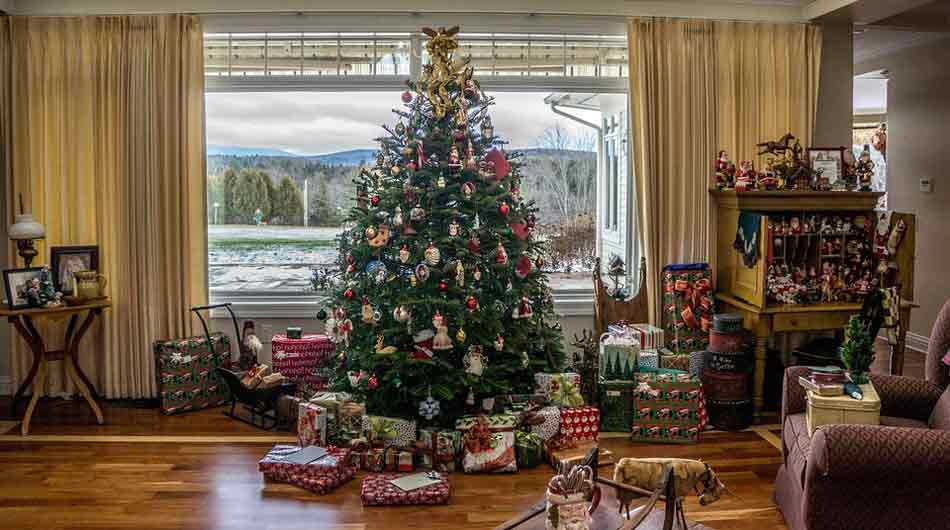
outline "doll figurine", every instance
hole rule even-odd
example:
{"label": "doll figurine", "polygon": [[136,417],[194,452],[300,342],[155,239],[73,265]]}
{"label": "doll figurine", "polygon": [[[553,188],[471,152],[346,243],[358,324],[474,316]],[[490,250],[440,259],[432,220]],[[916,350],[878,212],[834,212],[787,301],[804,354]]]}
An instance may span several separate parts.
{"label": "doll figurine", "polygon": [[735,187],[737,191],[747,191],[755,189],[756,183],[756,173],[752,161],[742,161],[736,177],[736,182]]}
{"label": "doll figurine", "polygon": [[433,327],[436,329],[436,333],[433,339],[432,348],[435,350],[447,350],[453,347],[451,339],[448,334],[448,329],[444,322],[444,319],[438,310],[432,320]]}
{"label": "doll figurine", "polygon": [[758,174],[757,188],[771,191],[779,189],[779,184],[773,164],[774,163],[773,159],[768,159],[765,166],[764,170]]}
{"label": "doll figurine", "polygon": [[864,149],[860,155],[855,166],[855,172],[857,179],[858,191],[866,192],[873,191],[871,186],[874,172],[875,164],[871,159],[870,148],[866,144]]}
{"label": "doll figurine", "polygon": [[458,147],[456,145],[452,145],[449,152],[447,164],[450,169],[456,170],[461,169],[462,165],[460,158]]}

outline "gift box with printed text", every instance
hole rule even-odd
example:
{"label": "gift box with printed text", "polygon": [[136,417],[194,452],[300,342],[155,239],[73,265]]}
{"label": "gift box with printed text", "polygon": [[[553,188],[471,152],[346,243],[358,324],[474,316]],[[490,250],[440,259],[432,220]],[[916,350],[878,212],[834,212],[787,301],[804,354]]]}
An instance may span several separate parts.
{"label": "gift box with printed text", "polygon": [[291,381],[297,383],[297,393],[304,398],[309,398],[316,392],[327,388],[327,379],[319,375],[319,366],[335,353],[335,345],[327,335],[307,334],[298,339],[288,338],[286,334],[275,334],[271,340],[272,362],[272,372],[279,372]]}

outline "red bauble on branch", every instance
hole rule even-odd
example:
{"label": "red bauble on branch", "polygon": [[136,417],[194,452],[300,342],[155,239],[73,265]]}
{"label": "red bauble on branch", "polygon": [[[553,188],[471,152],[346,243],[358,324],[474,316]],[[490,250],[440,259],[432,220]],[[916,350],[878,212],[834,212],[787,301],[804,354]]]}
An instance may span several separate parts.
{"label": "red bauble on branch", "polygon": [[509,212],[510,208],[507,203],[501,203],[498,209],[499,213],[503,216],[507,216]]}
{"label": "red bauble on branch", "polygon": [[401,97],[403,102],[408,104],[409,103],[413,100],[413,96],[411,92],[412,91],[407,90],[402,93]]}
{"label": "red bauble on branch", "polygon": [[347,288],[344,292],[344,297],[348,299],[352,299],[354,297],[354,293],[352,289],[353,288]]}
{"label": "red bauble on branch", "polygon": [[497,149],[493,149],[485,155],[484,160],[492,164],[494,169],[494,176],[495,180],[500,180],[506,177],[510,173],[511,167],[505,157],[504,152]]}

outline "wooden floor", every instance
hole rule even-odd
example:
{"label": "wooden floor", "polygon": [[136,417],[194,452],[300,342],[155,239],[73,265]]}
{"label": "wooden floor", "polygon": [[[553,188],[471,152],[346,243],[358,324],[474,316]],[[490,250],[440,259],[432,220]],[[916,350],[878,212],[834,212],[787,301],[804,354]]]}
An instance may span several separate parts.
{"label": "wooden floor", "polygon": [[[273,443],[291,438],[264,432],[225,417],[218,408],[169,418],[152,409],[108,402],[104,408],[107,425],[96,426],[87,406],[76,401],[43,400],[29,437],[0,433],[0,528],[101,530],[116,529],[240,529],[261,530],[332,529],[345,530],[414,528],[446,530],[490,529],[539,500],[552,471],[546,465],[512,475],[450,475],[454,495],[449,506],[362,508],[359,499],[359,478],[323,498],[288,485],[264,482],[255,465]],[[783,519],[771,501],[772,484],[782,457],[775,444],[780,433],[776,426],[764,426],[750,432],[706,434],[699,445],[657,445],[633,444],[620,437],[602,441],[619,456],[661,456],[698,458],[707,461],[736,495],[702,508],[693,497],[685,506],[689,518],[717,529],[785,529]],[[922,356],[908,355],[908,376],[923,374]],[[15,422],[0,422],[0,429],[9,428],[15,433]],[[0,400],[0,410],[5,415],[10,401]]]}

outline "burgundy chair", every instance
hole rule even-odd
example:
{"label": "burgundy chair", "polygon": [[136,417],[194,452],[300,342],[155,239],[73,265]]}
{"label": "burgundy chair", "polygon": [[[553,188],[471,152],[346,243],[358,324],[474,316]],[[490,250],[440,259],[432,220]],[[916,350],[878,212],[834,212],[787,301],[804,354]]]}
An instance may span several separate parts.
{"label": "burgundy chair", "polygon": [[881,425],[829,425],[820,427],[810,437],[805,420],[806,392],[798,383],[798,377],[807,373],[806,367],[791,367],[785,371],[782,412],[782,442],[783,462],[775,482],[774,498],[791,530],[950,529],[950,518],[946,504],[950,490],[950,377],[943,358],[950,347],[950,303],[949,299],[941,310],[933,328],[926,360],[926,380],[872,374],[871,379],[882,401]]}

